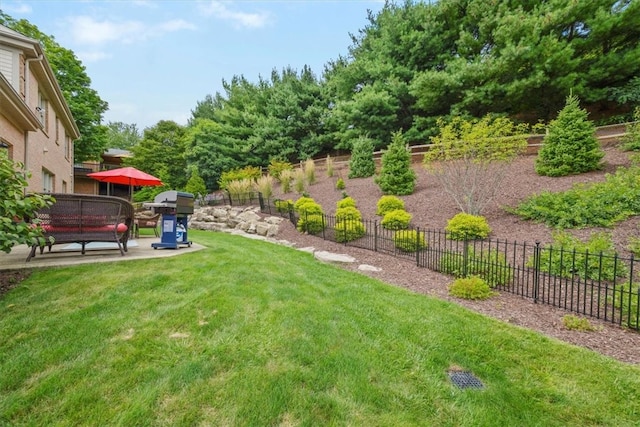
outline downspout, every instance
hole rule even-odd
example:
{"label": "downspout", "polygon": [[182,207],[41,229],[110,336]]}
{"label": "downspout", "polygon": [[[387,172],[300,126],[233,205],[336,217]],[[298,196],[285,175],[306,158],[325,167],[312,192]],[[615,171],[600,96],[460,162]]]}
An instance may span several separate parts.
{"label": "downspout", "polygon": [[[29,108],[29,74],[30,68],[29,66],[30,62],[39,61],[43,61],[44,57],[41,53],[37,57],[33,58],[27,58],[25,61],[25,102]],[[28,153],[29,131],[24,131],[24,160],[23,162],[25,171],[26,170],[27,172],[29,168],[28,163]]]}

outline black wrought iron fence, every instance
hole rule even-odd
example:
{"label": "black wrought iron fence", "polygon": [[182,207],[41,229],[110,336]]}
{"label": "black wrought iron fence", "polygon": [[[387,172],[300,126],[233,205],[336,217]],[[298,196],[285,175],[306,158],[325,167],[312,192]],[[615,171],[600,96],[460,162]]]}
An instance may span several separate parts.
{"label": "black wrought iron fence", "polygon": [[226,191],[219,191],[215,193],[205,196],[204,202],[209,206],[220,206],[224,205],[239,206],[247,206],[259,203],[262,209],[262,194],[256,191],[244,192],[239,193]]}
{"label": "black wrought iron fence", "polygon": [[520,243],[496,239],[474,240],[455,240],[448,232],[441,230],[410,228],[406,230],[390,230],[383,228],[378,221],[342,219],[325,214],[317,218],[300,218],[295,212],[291,203],[270,199],[261,201],[262,212],[289,218],[294,225],[301,223],[303,230],[327,240],[378,252],[413,261],[416,265],[456,277],[479,276],[496,289],[529,298],[535,303],[547,304],[583,315],[600,319],[640,331],[640,284],[638,262],[633,257],[627,258],[614,254],[581,252],[563,247],[545,246],[539,243]]}

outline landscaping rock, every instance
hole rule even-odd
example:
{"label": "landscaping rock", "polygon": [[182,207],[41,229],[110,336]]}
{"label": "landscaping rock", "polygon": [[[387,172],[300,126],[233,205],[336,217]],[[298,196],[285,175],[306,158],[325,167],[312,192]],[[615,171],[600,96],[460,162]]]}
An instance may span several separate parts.
{"label": "landscaping rock", "polygon": [[325,251],[314,251],[314,257],[319,260],[325,262],[348,263],[353,263],[357,260],[355,258],[348,255],[342,254],[338,254]]}
{"label": "landscaping rock", "polygon": [[377,272],[382,271],[382,269],[371,265],[366,264],[362,264],[358,266],[358,270],[362,271]]}

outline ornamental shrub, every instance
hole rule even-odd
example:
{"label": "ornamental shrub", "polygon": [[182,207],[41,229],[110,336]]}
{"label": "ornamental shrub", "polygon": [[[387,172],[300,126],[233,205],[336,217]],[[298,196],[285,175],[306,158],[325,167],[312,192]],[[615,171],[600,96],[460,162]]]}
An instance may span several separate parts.
{"label": "ornamental shrub", "polygon": [[306,185],[307,181],[307,177],[304,170],[301,168],[296,168],[293,173],[292,177],[294,190],[300,194],[305,192]]}
{"label": "ornamental shrub", "polygon": [[565,315],[562,319],[563,324],[566,329],[571,330],[576,330],[586,332],[597,331],[598,329],[591,324],[589,320],[585,318],[572,315]]}
{"label": "ornamental shrub", "polygon": [[545,191],[526,199],[514,209],[506,209],[524,219],[542,222],[554,228],[601,227],[610,227],[631,216],[640,214],[640,167],[632,166],[628,168],[619,167],[615,174],[606,174],[606,181],[591,184],[577,183],[569,190],[562,192],[553,192]]}
{"label": "ornamental shrub", "polygon": [[[628,267],[618,259],[615,258],[616,252],[611,233],[599,232],[591,234],[587,242],[582,242],[576,237],[565,231],[557,231],[552,233],[553,243],[546,247],[542,247],[540,254],[541,259],[540,270],[551,274],[567,278],[579,277],[585,279],[613,281],[618,277],[628,277]],[[532,255],[527,262],[527,266],[534,266],[534,258]]]}
{"label": "ornamental shrub", "polygon": [[336,183],[336,189],[339,190],[344,190],[345,188],[345,183],[343,179],[339,177]]}
{"label": "ornamental shrub", "polygon": [[356,200],[351,197],[348,196],[341,199],[337,202],[337,207],[338,209],[342,208],[351,207],[356,207],[356,202],[354,201]]}
{"label": "ornamental shrub", "polygon": [[260,192],[265,199],[269,199],[272,196],[273,192],[274,178],[270,175],[261,175],[255,182],[253,186],[256,191]]}
{"label": "ornamental shrub", "polygon": [[448,252],[443,254],[440,260],[440,272],[458,277],[466,277],[473,275],[483,278],[491,287],[508,285],[512,281],[514,270],[507,261],[507,257],[503,252],[495,250],[483,250],[477,251],[469,244],[465,253],[453,252]]}
{"label": "ornamental shrub", "polygon": [[229,170],[222,173],[220,178],[219,185],[221,189],[227,189],[229,182],[234,181],[240,181],[246,179],[252,182],[259,178],[262,174],[261,168],[252,166],[247,166],[243,168]]}
{"label": "ornamental shrub", "polygon": [[243,179],[230,181],[226,185],[226,189],[232,199],[236,202],[241,204],[245,204],[249,202],[252,190],[255,182],[247,177]]}
{"label": "ornamental shrub", "polygon": [[7,150],[0,149],[0,250],[9,254],[14,246],[23,244],[32,245],[43,245],[48,242],[43,236],[42,228],[35,226],[23,219],[30,218],[35,218],[38,210],[52,205],[54,201],[53,197],[49,195],[33,194],[24,195],[24,190],[28,185],[27,178],[30,174],[24,168],[23,163],[15,163],[6,155]]}
{"label": "ornamental shrub", "polygon": [[427,246],[427,244],[424,233],[420,233],[416,230],[400,230],[395,232],[394,237],[394,244],[396,248],[404,252],[414,252],[425,249]]}
{"label": "ornamental shrub", "polygon": [[394,210],[404,210],[405,206],[404,201],[395,196],[391,195],[385,195],[380,198],[377,203],[377,208],[376,215],[383,216],[387,213]]}
{"label": "ornamental shrub", "polygon": [[352,178],[369,177],[375,175],[375,164],[373,156],[374,148],[374,144],[372,139],[365,137],[360,137],[354,141],[349,164],[349,171],[348,178]]}
{"label": "ornamental shrub", "polygon": [[315,163],[313,159],[310,158],[305,161],[304,166],[304,174],[307,182],[310,186],[316,182],[316,175],[315,173],[316,167]]}
{"label": "ornamental shrub", "polygon": [[301,213],[305,210],[304,205],[309,204],[314,204],[319,206],[315,201],[313,198],[306,196],[301,196],[294,204],[294,210],[299,213]]}
{"label": "ornamental shrub", "polygon": [[273,201],[276,208],[276,210],[280,213],[285,213],[292,212],[294,209],[294,204],[292,200],[290,199],[286,200],[278,199],[277,199]]}
{"label": "ornamental shrub", "polygon": [[640,151],[640,107],[636,107],[634,111],[633,118],[634,122],[626,126],[626,132],[622,139],[621,148],[626,151]]}
{"label": "ornamental shrub", "polygon": [[321,206],[311,198],[303,196],[296,201],[294,205],[294,209],[299,215],[297,226],[298,231],[302,232],[306,232],[310,234],[316,234],[322,231],[325,226],[325,221],[323,212]]}
{"label": "ornamental shrub", "polygon": [[469,277],[456,279],[449,287],[449,294],[456,297],[473,300],[484,300],[498,293],[492,291],[489,285],[481,277],[475,276],[471,276]]}
{"label": "ornamental shrub", "polygon": [[364,236],[366,231],[364,225],[362,221],[354,220],[344,220],[336,222],[335,229],[335,236],[336,242],[341,243],[352,241]]}
{"label": "ornamental shrub", "polygon": [[[339,205],[335,215],[335,233],[336,241],[340,243],[355,240],[363,236],[366,230],[362,221],[362,214],[355,206],[355,200],[352,207],[348,201],[347,206],[341,207]],[[349,197],[342,200],[354,199]]]}
{"label": "ornamental shrub", "polygon": [[411,214],[401,209],[397,209],[386,213],[383,218],[381,222],[381,226],[386,229],[391,230],[395,230],[408,229],[412,216]]}
{"label": "ornamental shrub", "polygon": [[417,177],[415,171],[412,169],[410,152],[406,146],[401,132],[397,132],[393,134],[392,140],[381,159],[382,165],[380,173],[375,179],[375,183],[379,186],[383,193],[395,195],[408,195],[414,192]]}
{"label": "ornamental shrub", "polygon": [[326,175],[329,177],[333,177],[334,173],[334,162],[333,158],[329,155],[327,155],[325,166],[326,166]]}
{"label": "ornamental shrub", "polygon": [[485,217],[481,216],[464,213],[459,213],[449,220],[445,229],[449,234],[449,238],[453,240],[464,240],[485,239],[491,231]]}
{"label": "ornamental shrub", "polygon": [[638,295],[640,294],[640,284],[636,282],[637,283],[628,283],[616,285],[614,291],[607,298],[607,302],[613,305],[618,312],[622,314],[621,322],[625,326],[636,326],[640,320],[639,316],[640,311]]}
{"label": "ornamental shrub", "polygon": [[291,189],[291,183],[293,179],[293,170],[291,169],[286,169],[282,171],[281,171],[279,176],[279,180],[281,185],[281,192],[284,194],[289,193]]}
{"label": "ornamental shrub", "polygon": [[270,175],[280,182],[281,178],[281,173],[286,170],[292,171],[293,167],[291,163],[286,161],[281,161],[277,159],[271,159],[271,160],[268,166],[269,175]]}
{"label": "ornamental shrub", "polygon": [[579,107],[579,99],[575,96],[568,96],[565,106],[559,113],[557,119],[552,121],[548,128],[548,132],[544,140],[535,162],[535,170],[539,175],[550,176],[562,176],[587,172],[600,169],[604,153],[595,135],[595,125],[587,119],[588,113]]}
{"label": "ornamental shrub", "polygon": [[362,221],[362,216],[360,211],[356,207],[350,206],[338,208],[335,215],[336,223],[346,220],[349,221]]}

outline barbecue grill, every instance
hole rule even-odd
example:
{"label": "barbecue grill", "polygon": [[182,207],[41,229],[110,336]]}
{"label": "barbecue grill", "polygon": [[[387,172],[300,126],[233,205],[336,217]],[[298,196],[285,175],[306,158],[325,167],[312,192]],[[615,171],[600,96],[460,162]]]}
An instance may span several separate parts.
{"label": "barbecue grill", "polygon": [[153,203],[144,203],[143,207],[150,209],[156,214],[162,214],[162,233],[160,242],[151,244],[154,249],[161,248],[169,248],[176,249],[181,245],[191,246],[192,242],[188,240],[188,216],[194,213],[194,194],[171,190],[160,193],[156,196]]}

